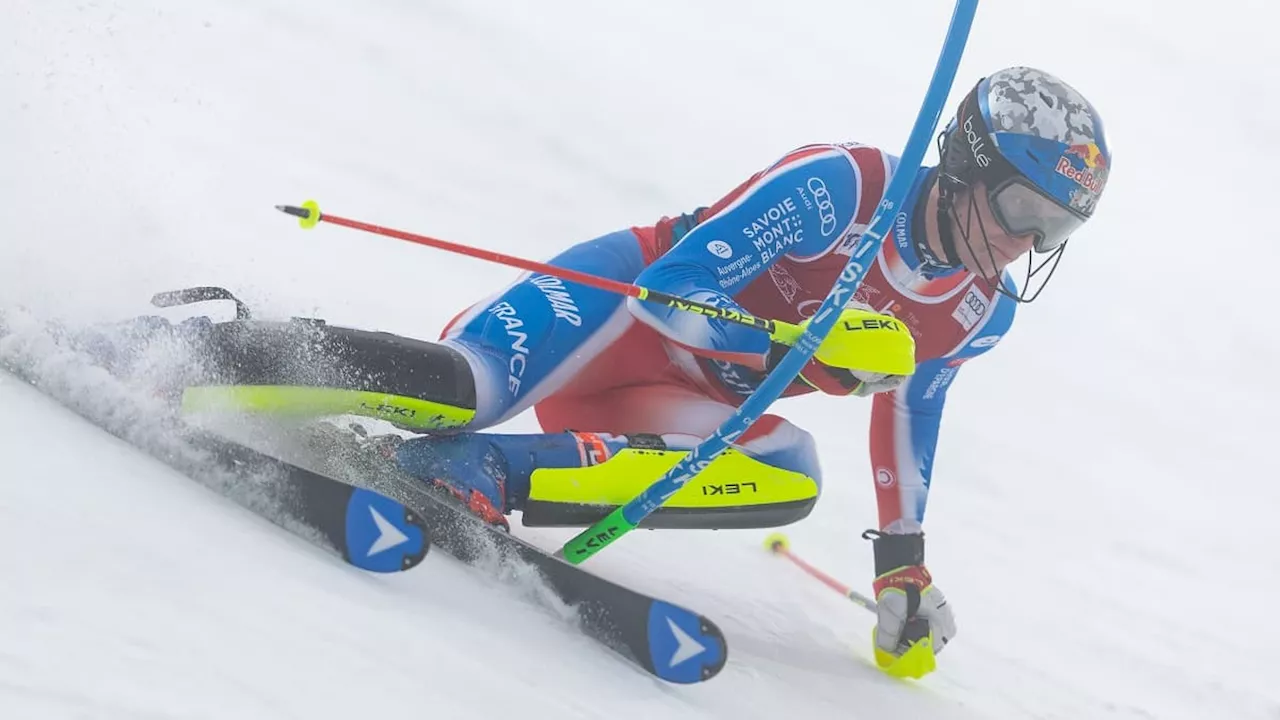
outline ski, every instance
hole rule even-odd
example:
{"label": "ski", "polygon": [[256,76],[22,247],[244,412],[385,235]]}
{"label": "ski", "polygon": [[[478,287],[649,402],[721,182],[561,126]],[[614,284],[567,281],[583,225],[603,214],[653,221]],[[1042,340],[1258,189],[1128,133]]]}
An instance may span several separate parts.
{"label": "ski", "polygon": [[309,439],[296,434],[276,435],[260,430],[247,435],[241,428],[218,428],[273,455],[279,455],[319,473],[348,482],[368,486],[422,512],[434,545],[465,564],[499,576],[506,567],[534,568],[544,584],[559,601],[575,609],[580,630],[632,664],[665,681],[681,684],[699,683],[717,676],[727,660],[727,645],[723,634],[713,621],[689,609],[620,585],[562,560],[500,528],[484,522],[467,510],[453,495],[405,474],[362,428],[354,432],[323,423],[325,429]]}
{"label": "ski", "polygon": [[399,572],[419,565],[433,544],[467,565],[500,577],[513,564],[535,570],[545,586],[561,602],[574,609],[579,630],[632,665],[664,681],[681,684],[699,683],[717,676],[727,661],[727,645],[722,631],[711,620],[691,610],[597,576],[473,516],[451,496],[410,477],[343,430],[315,435],[273,432],[239,421],[232,427],[163,415],[143,408],[121,413],[118,404],[105,411],[56,379],[51,382],[23,362],[23,353],[0,353],[0,369],[29,384],[93,424],[287,530],[359,568],[375,572]]}
{"label": "ski", "polygon": [[101,416],[92,405],[77,401],[43,386],[39,378],[8,358],[0,357],[0,370],[28,384],[92,423],[185,475],[215,489],[224,496],[303,539],[361,569],[381,573],[407,570],[421,563],[431,544],[422,513],[375,491],[344,483],[279,459],[249,447],[172,421],[139,433],[132,425]]}
{"label": "ski", "polygon": [[405,488],[427,515],[427,525],[432,529],[435,545],[468,565],[487,564],[495,557],[526,564],[538,570],[547,585],[561,601],[577,607],[580,628],[586,634],[657,678],[682,685],[709,680],[720,672],[727,659],[727,645],[722,631],[709,619],[693,611],[628,588],[570,564],[517,537],[477,519],[452,499],[416,483]]}
{"label": "ski", "polygon": [[[270,497],[263,508],[253,508],[270,520],[315,542],[315,534],[319,534],[321,548],[335,551],[343,560],[360,569],[380,573],[404,571],[417,566],[424,558],[430,547],[431,534],[421,512],[399,501],[367,488],[351,485],[284,461],[246,446],[211,434],[188,429],[186,440],[207,455],[215,472],[230,473],[241,478],[252,478]],[[187,474],[210,471],[210,466],[186,469]]]}

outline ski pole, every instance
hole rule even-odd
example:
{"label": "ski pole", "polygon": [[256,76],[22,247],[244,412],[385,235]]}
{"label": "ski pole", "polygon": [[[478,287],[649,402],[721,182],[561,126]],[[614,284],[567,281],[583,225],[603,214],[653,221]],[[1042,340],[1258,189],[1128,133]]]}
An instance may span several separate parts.
{"label": "ski pole", "polygon": [[780,533],[773,533],[765,539],[765,548],[774,554],[785,558],[794,564],[806,573],[829,587],[845,596],[853,602],[873,613],[877,612],[877,604],[874,600],[858,592],[810,564],[792,552],[789,540],[786,536]]}
{"label": "ski pole", "polygon": [[728,419],[659,478],[632,499],[566,542],[559,554],[574,565],[586,561],[639,526],[744,433],[779,399],[818,349],[839,318],[840,311],[861,284],[905,200],[930,143],[956,73],[976,11],[978,0],[958,0],[932,77],[896,171],[889,182],[867,229],[856,243],[841,274],[814,313],[799,339]]}
{"label": "ski pole", "polygon": [[320,221],[439,249],[533,272],[537,272],[598,289],[762,330],[773,336],[782,327],[784,339],[800,336],[800,327],[791,324],[753,316],[735,309],[718,307],[631,284],[498,252],[323,213],[313,199],[299,206],[277,205],[276,209],[286,214],[299,218],[299,225],[306,230],[312,228]]}
{"label": "ski pole", "polygon": [[[927,621],[919,617],[908,619],[902,633],[901,653],[896,655],[885,652],[879,648],[875,649],[877,666],[894,678],[920,678],[936,670],[936,660],[931,632]],[[878,608],[875,600],[854,590],[838,580],[810,564],[792,552],[789,539],[781,533],[774,533],[767,537],[764,544],[766,549],[772,553],[787,559],[807,574],[843,595],[857,605],[876,615]]]}

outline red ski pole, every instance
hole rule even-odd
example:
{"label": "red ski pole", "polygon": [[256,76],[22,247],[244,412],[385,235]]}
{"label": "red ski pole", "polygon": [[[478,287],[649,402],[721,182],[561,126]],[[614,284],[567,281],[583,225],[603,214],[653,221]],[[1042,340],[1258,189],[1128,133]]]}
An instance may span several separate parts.
{"label": "red ski pole", "polygon": [[[899,655],[889,654],[875,647],[877,665],[891,676],[899,678],[909,677],[918,679],[931,672],[936,668],[935,656],[927,623],[922,620],[910,620],[907,626],[906,636],[914,638],[908,641],[908,647]],[[780,533],[773,533],[765,541],[765,548],[774,554],[785,558],[809,575],[872,613],[877,612],[877,603],[872,599],[858,592],[807,562],[792,552],[788,538]],[[913,623],[920,623],[913,628]]]}
{"label": "red ski pole", "polygon": [[529,271],[549,275],[591,287],[762,330],[772,335],[782,332],[781,337],[800,336],[800,328],[790,324],[750,315],[732,308],[722,308],[682,298],[658,291],[574,270],[484,249],[323,213],[315,201],[306,201],[301,206],[277,205],[275,209],[298,218],[300,226],[305,229],[313,228],[317,223],[324,222],[434,248]]}
{"label": "red ski pole", "polygon": [[775,533],[766,538],[765,545],[766,549],[775,554],[784,557],[805,572],[829,587],[845,596],[856,604],[874,613],[877,609],[877,604],[874,600],[858,592],[810,564],[792,552],[788,538],[780,533]]}

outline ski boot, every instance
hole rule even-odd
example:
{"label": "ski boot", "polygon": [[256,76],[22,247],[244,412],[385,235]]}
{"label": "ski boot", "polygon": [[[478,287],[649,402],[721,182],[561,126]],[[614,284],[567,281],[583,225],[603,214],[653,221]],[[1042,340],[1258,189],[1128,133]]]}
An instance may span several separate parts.
{"label": "ski boot", "polygon": [[430,435],[412,438],[396,444],[393,453],[401,470],[451,497],[484,522],[509,532],[510,528],[506,515],[508,464],[502,452],[484,435],[472,433],[459,433],[448,435]]}
{"label": "ski boot", "polygon": [[304,450],[309,456],[323,459],[326,474],[358,478],[361,484],[370,484],[386,473],[400,471],[395,456],[397,447],[405,439],[395,434],[371,435],[364,426],[356,422],[351,422],[341,425],[329,420],[323,420],[308,426],[303,434]]}

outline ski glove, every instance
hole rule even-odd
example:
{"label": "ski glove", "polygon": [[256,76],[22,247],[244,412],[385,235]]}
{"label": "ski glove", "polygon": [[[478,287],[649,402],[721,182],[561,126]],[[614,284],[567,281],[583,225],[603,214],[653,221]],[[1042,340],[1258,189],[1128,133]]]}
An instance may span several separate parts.
{"label": "ski glove", "polygon": [[[915,370],[915,342],[910,332],[902,322],[890,316],[856,308],[846,308],[812,357],[799,374],[800,379],[812,387],[828,394],[865,396],[895,389]],[[808,319],[799,325],[776,321],[772,347],[765,369],[771,372],[803,334],[809,323]]]}
{"label": "ski glove", "polygon": [[862,536],[873,541],[877,577],[873,583],[877,604],[877,623],[873,633],[874,653],[879,666],[893,676],[919,678],[936,668],[935,657],[956,634],[956,623],[952,610],[941,590],[934,584],[931,575],[924,564],[924,534],[888,534],[868,529]]}

